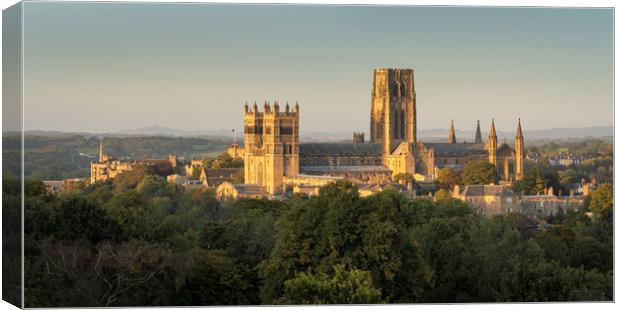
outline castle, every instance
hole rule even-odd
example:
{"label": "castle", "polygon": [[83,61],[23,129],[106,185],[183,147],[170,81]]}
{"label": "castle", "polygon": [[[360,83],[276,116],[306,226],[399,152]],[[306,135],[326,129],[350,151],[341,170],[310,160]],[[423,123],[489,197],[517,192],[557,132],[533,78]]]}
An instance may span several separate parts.
{"label": "castle", "polygon": [[99,151],[99,156],[98,161],[91,162],[90,167],[90,174],[89,183],[92,184],[112,179],[124,172],[130,171],[141,165],[145,165],[150,166],[161,172],[171,172],[176,169],[179,162],[179,160],[175,154],[168,155],[168,159],[156,159],[134,160],[119,160],[114,158],[109,154],[103,152],[103,138],[100,142]]}
{"label": "castle", "polygon": [[282,111],[278,102],[265,102],[261,112],[256,103],[250,108],[246,102],[244,109],[244,146],[242,152],[245,165],[244,170],[245,184],[258,186],[270,195],[282,194],[292,187],[301,190],[308,188],[316,192],[316,187],[333,180],[342,178],[365,184],[383,184],[402,174],[414,175],[418,178],[432,180],[436,178],[438,170],[447,167],[461,170],[467,162],[477,159],[484,159],[496,166],[503,181],[521,180],[524,170],[524,140],[519,119],[514,146],[504,143],[499,146],[493,120],[487,143],[482,142],[479,122],[474,143],[458,143],[452,123],[447,143],[425,143],[417,140],[416,99],[413,69],[374,69],[370,117],[370,141],[366,144],[363,133],[354,132],[353,143],[299,143],[299,122],[300,110],[297,102],[292,110],[287,101]]}

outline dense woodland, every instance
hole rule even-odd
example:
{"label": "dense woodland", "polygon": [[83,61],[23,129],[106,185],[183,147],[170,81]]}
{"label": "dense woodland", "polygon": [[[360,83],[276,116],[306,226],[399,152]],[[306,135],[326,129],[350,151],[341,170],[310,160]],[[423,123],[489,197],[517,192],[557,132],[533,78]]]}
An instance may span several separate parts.
{"label": "dense woodland", "polygon": [[[30,148],[41,153],[41,166],[33,171],[26,183],[25,230],[26,307],[81,306],[218,305],[263,304],[379,303],[613,300],[613,188],[610,184],[601,185],[586,201],[586,208],[577,212],[565,211],[547,220],[551,225],[540,225],[516,213],[490,218],[477,217],[468,206],[452,199],[449,192],[455,184],[484,184],[497,181],[497,172],[486,162],[470,162],[462,172],[441,170],[434,191],[436,202],[426,199],[412,200],[391,189],[362,199],[353,184],[341,182],[325,186],[317,197],[293,196],[282,200],[248,199],[218,202],[212,189],[188,189],[167,183],[164,177],[145,166],[94,186],[76,186],[59,195],[48,194],[40,181],[46,173],[39,170],[55,165],[49,154],[63,154],[57,162],[66,164],[66,147],[78,153],[83,141],[67,138],[67,142],[52,147],[43,142]],[[568,148],[570,152],[583,152],[594,160],[571,167],[555,167],[529,162],[524,180],[514,185],[517,191],[534,194],[549,186],[566,187],[582,178],[594,176],[603,182],[612,182],[612,152],[607,143],[588,142],[579,146],[544,145],[528,150],[549,157]],[[3,202],[4,252],[19,257],[19,182],[6,173],[3,182]],[[158,138],[137,144],[118,141],[128,149],[124,151],[110,139],[111,151],[141,157],[161,157],[180,146],[171,141],[169,147]],[[12,284],[18,282],[19,259],[3,263],[5,296],[12,294]],[[241,166],[241,162],[222,156],[204,161],[208,167]],[[141,148],[158,149],[161,154],[138,155]],[[71,176],[71,167],[61,168],[61,177]],[[87,148],[97,147],[98,140],[86,141]]]}
{"label": "dense woodland", "polygon": [[[39,181],[28,181],[26,185],[25,294],[27,307],[80,306],[213,305],[255,304],[384,303],[518,301],[612,300],[613,292],[613,198],[611,185],[601,186],[588,200],[588,209],[578,212],[567,212],[555,219],[553,226],[538,226],[517,213],[487,219],[476,216],[464,203],[447,198],[435,203],[425,199],[411,200],[391,189],[362,199],[351,183],[341,182],[323,187],[319,195],[311,198],[296,196],[281,200],[244,199],[218,202],[212,190],[188,190],[169,183],[145,166],[106,182],[82,189],[73,189],[58,196],[47,194]],[[3,183],[4,229],[10,229],[11,210],[19,210],[18,183],[7,177]],[[5,245],[5,251],[15,249]]]}

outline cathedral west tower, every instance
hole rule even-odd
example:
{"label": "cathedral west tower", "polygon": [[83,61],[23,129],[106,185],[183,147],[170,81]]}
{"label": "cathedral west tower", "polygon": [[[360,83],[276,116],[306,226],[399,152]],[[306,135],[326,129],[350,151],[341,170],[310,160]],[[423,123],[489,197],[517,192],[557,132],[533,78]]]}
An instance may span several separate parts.
{"label": "cathedral west tower", "polygon": [[371,107],[370,134],[370,143],[383,143],[383,150],[384,154],[390,154],[397,145],[401,142],[416,143],[416,114],[414,77],[412,69],[375,69],[374,74]]}

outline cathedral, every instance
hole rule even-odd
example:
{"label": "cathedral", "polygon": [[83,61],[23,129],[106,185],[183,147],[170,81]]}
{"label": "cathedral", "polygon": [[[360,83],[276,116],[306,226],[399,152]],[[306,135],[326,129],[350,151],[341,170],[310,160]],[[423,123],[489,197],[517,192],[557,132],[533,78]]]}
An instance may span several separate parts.
{"label": "cathedral", "polygon": [[275,195],[284,193],[293,186],[297,188],[315,188],[335,179],[347,179],[359,184],[384,184],[399,174],[410,174],[421,180],[434,180],[439,169],[449,167],[459,170],[469,161],[477,159],[487,160],[495,166],[503,181],[520,180],[523,176],[524,142],[519,120],[514,146],[505,143],[498,145],[494,121],[491,126],[489,137],[486,143],[482,141],[479,122],[474,143],[458,143],[452,123],[447,143],[429,143],[417,140],[416,99],[413,69],[375,69],[372,90],[370,117],[370,141],[366,143],[363,133],[353,133],[353,142],[343,143],[299,143],[299,122],[300,110],[298,102],[292,108],[287,101],[282,109],[279,102],[265,102],[261,112],[256,102],[251,107],[246,103],[244,109],[244,145],[243,150],[245,183],[263,188],[266,194]]}

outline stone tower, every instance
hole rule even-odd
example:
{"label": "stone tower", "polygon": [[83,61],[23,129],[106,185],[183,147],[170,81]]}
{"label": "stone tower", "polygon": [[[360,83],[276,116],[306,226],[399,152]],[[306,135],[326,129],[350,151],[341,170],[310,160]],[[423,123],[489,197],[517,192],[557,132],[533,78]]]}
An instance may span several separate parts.
{"label": "stone tower", "polygon": [[495,128],[494,120],[493,118],[489,135],[488,143],[487,148],[488,146],[488,152],[489,162],[492,164],[497,166],[497,136]]}
{"label": "stone tower", "polygon": [[416,114],[414,76],[413,69],[375,69],[374,73],[371,108],[370,133],[370,143],[382,143],[384,147],[384,154],[390,154],[395,147],[401,142],[416,143]]}
{"label": "stone tower", "polygon": [[281,192],[283,187],[283,177],[297,175],[299,171],[299,107],[297,102],[293,110],[286,102],[284,111],[280,111],[279,103],[275,101],[272,106],[269,102],[264,102],[264,111],[260,112],[256,103],[251,110],[246,103],[244,109],[245,113],[244,120],[244,175],[246,184],[254,184],[262,186],[268,194],[277,194]]}
{"label": "stone tower", "polygon": [[524,140],[521,127],[520,118],[519,118],[517,131],[515,139],[515,180],[522,180],[524,175],[524,160],[525,156],[524,145]]}
{"label": "stone tower", "polygon": [[449,134],[448,143],[453,144],[457,143],[456,142],[456,139],[454,125],[454,121],[452,120]]}
{"label": "stone tower", "polygon": [[354,132],[353,135],[353,141],[354,143],[358,143],[363,144],[365,139],[364,134],[363,132]]}
{"label": "stone tower", "polygon": [[475,137],[475,144],[482,144],[481,132],[480,127],[480,122],[478,119],[477,123],[477,127]]}

